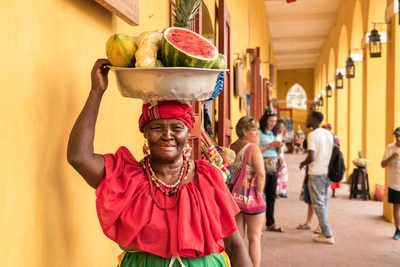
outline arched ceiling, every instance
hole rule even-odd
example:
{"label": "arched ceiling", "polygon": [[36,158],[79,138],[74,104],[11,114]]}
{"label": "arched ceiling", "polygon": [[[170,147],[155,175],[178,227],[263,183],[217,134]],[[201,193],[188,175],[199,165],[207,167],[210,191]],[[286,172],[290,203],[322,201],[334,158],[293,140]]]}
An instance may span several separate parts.
{"label": "arched ceiling", "polygon": [[329,30],[335,18],[341,0],[295,0],[289,3],[285,0],[263,0],[265,4],[268,16],[268,23],[270,28],[276,63],[277,70],[288,69],[314,68],[323,45],[326,40]]}

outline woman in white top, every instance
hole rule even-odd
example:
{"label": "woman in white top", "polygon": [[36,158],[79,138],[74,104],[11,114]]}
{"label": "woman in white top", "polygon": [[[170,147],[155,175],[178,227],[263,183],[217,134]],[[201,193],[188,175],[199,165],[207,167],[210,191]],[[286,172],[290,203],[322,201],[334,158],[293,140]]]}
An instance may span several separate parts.
{"label": "woman in white top", "polygon": [[[284,154],[284,147],[282,147],[280,151],[279,157],[281,161],[282,165],[281,170],[278,174],[277,179],[277,193],[276,191],[277,198],[281,197],[282,198],[287,198],[287,191],[288,179],[289,177],[287,165],[285,161]],[[283,132],[285,128],[285,124],[283,120],[278,120],[273,130],[276,134],[276,140],[280,141],[284,144],[283,136]]]}
{"label": "woman in white top", "polygon": [[[260,141],[258,132],[259,124],[253,117],[245,116],[239,120],[236,126],[236,133],[239,139],[230,145],[230,148],[236,152],[236,159],[234,163],[231,164],[230,168],[232,175],[232,179],[231,183],[233,184],[236,178],[236,175],[243,166],[244,156],[247,148],[251,149],[248,156],[247,161],[246,168],[248,175],[254,175],[256,172],[256,180],[255,182],[257,191],[263,194],[263,190],[265,185],[265,172],[263,158],[260,149],[258,145]],[[261,235],[265,214],[265,210],[255,214],[249,214],[241,212],[235,217],[239,232],[244,239],[245,235],[245,230],[247,225],[247,235],[249,242],[249,254],[254,267],[259,267],[261,263]]]}

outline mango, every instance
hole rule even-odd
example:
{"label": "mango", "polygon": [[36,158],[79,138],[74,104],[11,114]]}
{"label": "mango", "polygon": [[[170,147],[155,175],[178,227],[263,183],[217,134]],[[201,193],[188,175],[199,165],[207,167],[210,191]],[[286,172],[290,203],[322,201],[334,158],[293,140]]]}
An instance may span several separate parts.
{"label": "mango", "polygon": [[134,38],[128,35],[121,33],[117,33],[110,36],[106,44],[106,51],[107,57],[113,66],[118,67],[135,67],[135,54],[137,50],[137,45]]}

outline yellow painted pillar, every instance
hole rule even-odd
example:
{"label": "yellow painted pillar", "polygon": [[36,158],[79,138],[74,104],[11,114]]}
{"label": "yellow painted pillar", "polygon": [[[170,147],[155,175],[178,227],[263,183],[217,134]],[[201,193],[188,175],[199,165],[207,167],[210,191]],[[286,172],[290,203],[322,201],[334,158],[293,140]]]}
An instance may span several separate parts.
{"label": "yellow painted pillar", "polygon": [[358,157],[358,151],[362,149],[362,143],[363,139],[362,128],[363,123],[362,119],[363,95],[362,87],[363,81],[362,77],[363,71],[363,66],[362,62],[354,61],[355,67],[355,77],[350,79],[344,78],[344,84],[343,93],[348,95],[348,104],[347,109],[340,104],[338,108],[347,110],[347,118],[348,124],[347,131],[348,141],[347,139],[348,145],[347,150],[342,149],[346,161],[347,171],[347,177],[352,173],[354,166],[352,160]]}
{"label": "yellow painted pillar", "polygon": [[[339,138],[340,142],[340,148],[343,153],[348,151],[348,138],[344,138],[348,135],[348,111],[349,103],[348,86],[344,85],[342,89],[334,89],[335,101],[335,118],[336,120],[333,127],[332,132]],[[347,165],[348,167],[348,162]]]}
{"label": "yellow painted pillar", "polygon": [[384,136],[386,125],[386,81],[387,57],[386,44],[382,42],[382,53],[381,57],[374,58],[370,58],[368,44],[365,45],[364,50],[364,55],[363,96],[363,115],[362,119],[363,123],[363,130],[362,132],[364,137],[362,145],[363,156],[373,162],[367,169],[369,177],[370,195],[373,196],[375,191],[375,184],[384,184],[385,173],[380,164],[386,143]]}
{"label": "yellow painted pillar", "polygon": [[[398,50],[400,43],[400,31],[398,23],[399,18],[397,13],[396,15],[392,17],[392,22],[389,26],[390,35],[388,36],[387,55],[388,55],[387,59],[387,78],[386,101],[386,105],[385,107],[387,124],[384,129],[386,133],[384,137],[385,146],[390,143],[394,142],[393,132],[395,128],[400,126],[400,105],[397,104],[400,103],[400,79],[398,74],[400,70],[400,54]],[[385,193],[383,197],[383,214],[385,218],[392,222],[393,222],[392,208],[392,204],[388,203],[388,199],[387,195],[388,191],[387,182],[387,173],[385,170]],[[384,151],[382,150],[382,156]]]}
{"label": "yellow painted pillar", "polygon": [[[324,105],[326,105],[326,114],[324,122],[327,123],[331,123],[333,127],[335,124],[335,103],[336,95],[333,91],[332,97],[330,97],[328,98],[325,94],[324,99],[325,102]],[[334,90],[336,89],[331,89]]]}

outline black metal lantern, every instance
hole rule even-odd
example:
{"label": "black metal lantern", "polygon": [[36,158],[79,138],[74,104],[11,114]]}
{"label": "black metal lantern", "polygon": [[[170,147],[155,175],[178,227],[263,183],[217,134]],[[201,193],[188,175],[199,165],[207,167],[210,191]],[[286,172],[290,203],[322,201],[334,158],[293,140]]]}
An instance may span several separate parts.
{"label": "black metal lantern", "polygon": [[318,108],[319,106],[317,102],[315,102],[312,107],[313,109],[313,111],[318,111]]}
{"label": "black metal lantern", "polygon": [[381,44],[380,35],[376,29],[373,29],[370,34],[369,37],[369,53],[371,58],[381,57]]}
{"label": "black metal lantern", "polygon": [[335,88],[338,89],[343,89],[343,76],[339,70],[339,73],[336,75],[335,80]]}
{"label": "black metal lantern", "polygon": [[319,106],[323,106],[324,105],[324,101],[322,95],[321,95],[318,100],[318,104]]}
{"label": "black metal lantern", "polygon": [[355,76],[355,67],[354,62],[351,57],[348,57],[347,61],[346,62],[346,78],[354,78]]}
{"label": "black metal lantern", "polygon": [[328,84],[326,87],[326,96],[328,97],[332,97],[332,89],[330,85]]}

